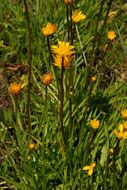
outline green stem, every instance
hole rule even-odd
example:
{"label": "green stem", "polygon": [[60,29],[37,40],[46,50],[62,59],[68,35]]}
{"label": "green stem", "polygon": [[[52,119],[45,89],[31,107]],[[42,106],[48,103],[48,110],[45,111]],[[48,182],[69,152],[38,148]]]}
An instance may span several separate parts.
{"label": "green stem", "polygon": [[79,33],[77,24],[75,27],[76,28],[76,32],[78,37],[79,43],[81,48],[84,61],[86,66],[88,65],[85,54],[85,51],[83,51],[83,47]]}
{"label": "green stem", "polygon": [[49,54],[49,68],[50,66],[51,61],[52,57],[52,54],[50,42],[50,38],[48,36],[47,39],[47,43]]}
{"label": "green stem", "polygon": [[32,62],[32,46],[31,48],[32,40],[32,33],[30,25],[29,10],[27,0],[24,0],[25,14],[26,18],[26,22],[28,33],[28,63],[29,67],[28,74],[28,90],[27,94],[28,92],[27,97],[27,107],[28,121],[29,131],[30,135],[32,131],[31,120],[31,114],[30,101],[31,99],[30,98],[31,82],[31,78]]}
{"label": "green stem", "polygon": [[118,140],[115,148],[114,147],[113,158],[113,173],[114,185],[114,189],[119,190],[119,186],[117,181],[116,170],[116,158],[119,151],[119,146],[120,140]]}
{"label": "green stem", "polygon": [[64,62],[64,58],[62,58],[62,65],[61,70],[60,85],[60,130],[62,141],[61,143],[62,147],[62,153],[64,157],[65,153],[65,146],[64,133],[63,118],[63,108],[64,94],[63,80],[64,72],[64,67],[63,66]]}
{"label": "green stem", "polygon": [[[99,37],[98,36],[98,39],[96,35],[97,41],[97,45],[95,49],[95,40],[94,43],[93,48],[94,46],[93,51],[93,58],[91,64],[90,69],[92,69],[92,67],[94,64],[96,58],[96,54],[101,42],[102,37],[101,39],[102,35],[103,37],[103,32],[106,26],[107,18],[108,20],[109,11],[110,11],[113,0],[110,0],[108,4],[108,6],[105,18],[103,23]],[[102,5],[105,3],[102,1],[101,9],[99,10],[101,11],[99,15],[99,18],[102,11],[103,6]],[[98,26],[97,29],[95,30],[98,30]]]}
{"label": "green stem", "polygon": [[68,43],[70,40],[70,33],[69,20],[69,7],[67,3],[66,7],[66,11],[67,21],[67,27],[68,39]]}
{"label": "green stem", "polygon": [[73,39],[74,41],[73,32],[73,28],[72,15],[72,6],[74,5],[70,4],[70,37],[71,45],[73,45]]}

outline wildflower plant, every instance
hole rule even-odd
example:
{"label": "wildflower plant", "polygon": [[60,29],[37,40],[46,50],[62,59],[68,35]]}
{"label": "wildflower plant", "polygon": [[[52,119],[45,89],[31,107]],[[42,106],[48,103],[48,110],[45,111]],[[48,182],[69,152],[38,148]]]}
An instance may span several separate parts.
{"label": "wildflower plant", "polygon": [[[82,1],[67,0],[59,1],[38,1],[35,2],[27,0],[15,2],[4,0],[1,5],[1,12],[2,20],[0,24],[1,38],[0,53],[1,51],[0,80],[0,177],[0,185],[4,189],[19,189],[23,190],[40,189],[78,189],[82,190],[87,189],[127,189],[126,174],[126,165],[127,149],[126,145],[127,135],[127,104],[126,100],[127,89],[127,85],[125,81],[118,80],[118,76],[122,71],[118,70],[126,66],[126,28],[124,24],[126,21],[126,6],[121,0],[111,1]],[[2,106],[6,103],[2,95],[7,93],[10,103],[8,108]],[[25,72],[24,65],[27,65]],[[5,80],[1,80],[4,75]],[[17,69],[9,69],[13,67]]]}

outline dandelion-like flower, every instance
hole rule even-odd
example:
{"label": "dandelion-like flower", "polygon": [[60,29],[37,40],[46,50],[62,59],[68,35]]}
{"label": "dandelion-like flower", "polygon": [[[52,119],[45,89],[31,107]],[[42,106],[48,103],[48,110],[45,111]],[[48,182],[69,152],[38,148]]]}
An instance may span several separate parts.
{"label": "dandelion-like flower", "polygon": [[29,144],[29,148],[30,150],[35,149],[36,145],[34,143],[30,143],[32,144]]}
{"label": "dandelion-like flower", "polygon": [[64,3],[66,4],[70,4],[74,1],[72,0],[64,0]]}
{"label": "dandelion-like flower", "polygon": [[88,170],[88,176],[91,176],[93,173],[94,167],[95,169],[96,164],[97,163],[93,162],[91,164],[83,167],[84,172],[85,171]]}
{"label": "dandelion-like flower", "polygon": [[96,82],[97,79],[96,76],[93,76],[89,79],[93,82]]}
{"label": "dandelion-like flower", "polygon": [[123,109],[125,110],[121,111],[121,115],[123,119],[127,119],[127,109]]}
{"label": "dandelion-like flower", "polygon": [[10,89],[10,93],[16,96],[17,95],[20,93],[22,88],[20,87],[22,87],[21,83],[19,83],[13,82],[15,83],[11,83],[9,89]]}
{"label": "dandelion-like flower", "polygon": [[[60,68],[62,67],[68,69],[70,66],[73,59],[73,56],[66,56],[66,58],[64,58],[64,59],[61,57],[60,56],[56,56],[54,57],[54,64],[55,66]],[[63,59],[63,60],[62,60]]]}
{"label": "dandelion-like flower", "polygon": [[47,25],[41,29],[41,33],[45,36],[46,36],[46,37],[51,35],[55,33],[57,29],[56,25],[49,22],[48,24],[47,22]]}
{"label": "dandelion-like flower", "polygon": [[125,122],[123,123],[118,126],[118,129],[114,129],[113,133],[115,134],[118,139],[127,139],[127,122]]}
{"label": "dandelion-like flower", "polygon": [[116,33],[113,31],[109,31],[108,34],[108,39],[112,41],[116,38]]}
{"label": "dandelion-like flower", "polygon": [[83,14],[82,11],[76,10],[72,13],[72,18],[73,22],[77,23],[80,22],[80,21],[85,19],[86,17],[87,16]]}
{"label": "dandelion-like flower", "polygon": [[92,119],[91,121],[90,119],[90,126],[94,129],[95,129],[99,128],[100,124],[100,121],[96,119]]}
{"label": "dandelion-like flower", "polygon": [[48,72],[49,73],[44,74],[41,79],[42,83],[47,86],[48,85],[53,81],[53,77],[52,73]]}
{"label": "dandelion-like flower", "polygon": [[75,49],[74,48],[74,46],[71,46],[68,41],[67,43],[61,41],[60,41],[59,40],[58,45],[52,45],[52,50],[54,54],[62,58],[65,58],[66,60],[67,56],[70,56],[75,52],[71,50]]}

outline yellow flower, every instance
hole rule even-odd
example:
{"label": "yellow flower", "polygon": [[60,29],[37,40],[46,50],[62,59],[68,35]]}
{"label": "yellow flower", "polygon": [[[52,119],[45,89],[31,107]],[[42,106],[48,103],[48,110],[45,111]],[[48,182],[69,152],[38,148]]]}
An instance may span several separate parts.
{"label": "yellow flower", "polygon": [[116,38],[116,35],[114,31],[109,31],[108,34],[108,39],[112,41]]}
{"label": "yellow flower", "polygon": [[74,52],[75,51],[71,51],[74,49],[74,46],[71,46],[68,41],[67,43],[61,41],[60,41],[59,40],[58,45],[52,45],[52,49],[53,53],[62,58],[65,58],[63,57],[67,58],[67,57],[72,55]]}
{"label": "yellow flower", "polygon": [[100,124],[100,121],[96,119],[92,119],[94,120],[90,120],[90,126],[94,129],[95,129],[99,128]]}
{"label": "yellow flower", "polygon": [[49,22],[48,24],[47,22],[47,25],[41,29],[41,33],[45,36],[46,36],[46,37],[51,35],[55,33],[57,29],[56,27],[57,26],[53,24]]}
{"label": "yellow flower", "polygon": [[96,82],[96,76],[93,76],[89,79],[93,82]]}
{"label": "yellow flower", "polygon": [[88,176],[91,176],[93,173],[94,167],[95,169],[96,164],[97,163],[93,162],[88,166],[88,165],[83,167],[83,170],[86,170],[84,171],[88,170]]}
{"label": "yellow flower", "polygon": [[[66,69],[70,67],[71,63],[72,62],[73,56],[66,56],[65,58],[63,58],[59,56],[58,55],[54,57],[54,65],[60,68],[63,66],[63,68],[66,68]],[[63,60],[62,60],[63,59]],[[63,63],[62,62],[63,62]],[[62,65],[63,64],[63,65]]]}
{"label": "yellow flower", "polygon": [[113,154],[114,150],[113,148],[109,148],[109,152]]}
{"label": "yellow flower", "polygon": [[53,81],[53,75],[49,72],[45,74],[44,74],[41,79],[42,83],[47,86],[48,85]]}
{"label": "yellow flower", "polygon": [[73,22],[77,23],[86,18],[86,14],[85,16],[81,11],[77,10],[75,10],[72,14],[72,18]]}
{"label": "yellow flower", "polygon": [[29,161],[31,159],[30,155],[29,157],[28,155],[26,159]]}
{"label": "yellow flower", "polygon": [[115,134],[118,139],[127,139],[127,122],[125,122],[123,123],[118,126],[118,129],[114,129],[113,133]]}
{"label": "yellow flower", "polygon": [[127,130],[127,122],[126,120],[123,124],[124,126],[124,130]]}
{"label": "yellow flower", "polygon": [[121,111],[121,115],[123,119],[127,119],[127,109],[123,109],[125,110]]}
{"label": "yellow flower", "polygon": [[69,4],[70,4],[74,1],[72,0],[64,0],[64,3]]}
{"label": "yellow flower", "polygon": [[15,83],[11,83],[9,88],[11,93],[12,94],[16,96],[17,95],[20,93],[22,88],[21,87],[21,83],[19,83],[13,82]]}
{"label": "yellow flower", "polygon": [[32,144],[29,144],[29,148],[30,150],[35,149],[36,145],[34,143],[30,143]]}

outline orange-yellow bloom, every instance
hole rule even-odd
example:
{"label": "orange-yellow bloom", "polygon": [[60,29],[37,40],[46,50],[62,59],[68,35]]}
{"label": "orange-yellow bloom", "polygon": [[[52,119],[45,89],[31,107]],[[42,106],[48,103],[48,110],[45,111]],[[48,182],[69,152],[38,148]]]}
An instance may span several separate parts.
{"label": "orange-yellow bloom", "polygon": [[97,79],[96,76],[93,76],[89,79],[93,82],[96,82]]}
{"label": "orange-yellow bloom", "polygon": [[123,119],[127,119],[127,109],[123,109],[125,110],[121,111],[121,115]]}
{"label": "orange-yellow bloom", "polygon": [[71,46],[68,41],[67,43],[61,41],[60,41],[59,40],[58,45],[52,45],[52,50],[54,54],[62,58],[67,58],[67,57],[72,55],[74,52],[75,51],[71,51],[74,49],[74,46]]}
{"label": "orange-yellow bloom", "polygon": [[11,83],[9,88],[11,93],[12,94],[16,96],[17,95],[20,93],[22,88],[20,87],[22,86],[21,83],[19,83],[13,82],[15,83]]}
{"label": "orange-yellow bloom", "polygon": [[99,128],[100,124],[100,121],[96,119],[92,119],[91,121],[90,119],[90,126],[94,129],[95,129]]}
{"label": "orange-yellow bloom", "polygon": [[80,21],[85,19],[86,17],[87,16],[83,14],[82,11],[76,10],[72,13],[72,18],[73,22],[77,23],[80,22]]}
{"label": "orange-yellow bloom", "polygon": [[48,24],[47,22],[47,25],[41,29],[41,33],[45,36],[46,36],[46,37],[51,35],[55,33],[57,29],[56,25],[49,22]]}
{"label": "orange-yellow bloom", "polygon": [[74,1],[72,0],[64,0],[64,3],[69,4],[70,4]]}
{"label": "orange-yellow bloom", "polygon": [[127,139],[127,122],[125,122],[123,123],[118,126],[118,129],[114,129],[113,133],[115,134],[118,139]]}
{"label": "orange-yellow bloom", "polygon": [[34,143],[30,143],[32,144],[29,144],[29,148],[30,150],[35,149],[36,145]]}
{"label": "orange-yellow bloom", "polygon": [[91,176],[93,173],[94,167],[95,169],[96,164],[97,163],[93,162],[88,166],[88,165],[83,167],[83,170],[86,170],[84,171],[88,170],[88,176]]}
{"label": "orange-yellow bloom", "polygon": [[42,83],[47,86],[48,85],[53,81],[53,75],[49,72],[45,74],[44,74],[41,79]]}
{"label": "orange-yellow bloom", "polygon": [[116,35],[114,31],[109,31],[108,34],[108,39],[112,41],[116,38]]}
{"label": "orange-yellow bloom", "polygon": [[64,58],[63,58],[59,56],[55,56],[54,59],[54,65],[60,68],[62,67],[67,69],[68,68],[70,67],[73,57],[74,56],[67,56]]}

